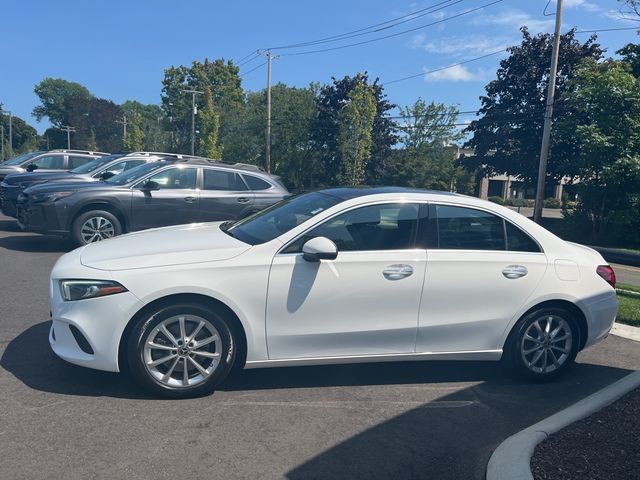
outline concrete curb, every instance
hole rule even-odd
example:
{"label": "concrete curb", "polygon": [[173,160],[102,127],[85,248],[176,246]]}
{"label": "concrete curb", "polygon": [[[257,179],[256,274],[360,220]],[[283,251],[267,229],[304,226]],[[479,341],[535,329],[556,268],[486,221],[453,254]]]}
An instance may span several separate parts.
{"label": "concrete curb", "polygon": [[625,338],[640,342],[640,328],[615,322],[610,332],[611,334]]}
{"label": "concrete curb", "polygon": [[635,371],[612,384],[589,396],[571,406],[508,438],[499,445],[488,462],[486,480],[534,480],[530,467],[530,461],[536,446],[550,435],[575,422],[590,415],[612,403],[630,391],[640,386],[640,371]]}

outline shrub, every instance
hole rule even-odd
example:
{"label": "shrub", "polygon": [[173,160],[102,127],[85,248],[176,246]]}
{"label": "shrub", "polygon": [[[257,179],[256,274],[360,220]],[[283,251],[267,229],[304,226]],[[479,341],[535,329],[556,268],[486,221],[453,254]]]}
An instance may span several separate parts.
{"label": "shrub", "polygon": [[506,199],[505,199],[503,204],[506,206],[516,206],[517,202],[516,203],[516,199],[512,198],[508,198]]}
{"label": "shrub", "polygon": [[545,209],[546,208],[557,209],[561,208],[561,202],[558,200],[554,198],[548,198],[546,199],[545,199],[543,204]]}
{"label": "shrub", "polygon": [[504,201],[502,197],[498,196],[490,196],[492,197],[488,197],[488,201],[501,205],[504,205]]}

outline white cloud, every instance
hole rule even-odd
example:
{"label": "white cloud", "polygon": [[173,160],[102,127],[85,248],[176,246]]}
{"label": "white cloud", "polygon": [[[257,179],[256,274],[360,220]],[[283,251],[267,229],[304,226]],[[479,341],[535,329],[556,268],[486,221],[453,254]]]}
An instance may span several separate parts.
{"label": "white cloud", "polygon": [[548,31],[553,28],[555,20],[551,17],[537,18],[524,11],[515,9],[507,9],[492,15],[483,14],[478,16],[470,22],[473,25],[493,25],[503,27],[512,27],[517,30],[522,26],[526,25],[531,33],[538,33],[544,31]]}
{"label": "white cloud", "polygon": [[423,34],[418,34],[412,39],[411,48],[421,49],[428,53],[433,53],[454,56],[479,56],[505,49],[509,46],[519,41],[510,37],[499,36],[495,37],[490,37],[483,35],[455,36],[437,40],[427,40],[427,36]]}
{"label": "white cloud", "polygon": [[[441,82],[445,81],[450,82],[470,82],[481,81],[485,79],[485,72],[478,70],[475,72],[470,71],[469,69],[462,65],[457,65],[452,67],[434,72],[425,74],[425,82]],[[426,71],[429,69],[425,68],[423,69]]]}
{"label": "white cloud", "polygon": [[[589,12],[598,12],[602,9],[597,5],[586,0],[564,0],[564,6],[567,8],[580,8]],[[551,5],[555,5],[556,2],[552,2]]]}
{"label": "white cloud", "polygon": [[608,10],[601,15],[606,18],[611,20],[618,21],[626,23],[630,25],[640,25],[640,19],[634,14],[628,13],[624,13],[618,10]]}

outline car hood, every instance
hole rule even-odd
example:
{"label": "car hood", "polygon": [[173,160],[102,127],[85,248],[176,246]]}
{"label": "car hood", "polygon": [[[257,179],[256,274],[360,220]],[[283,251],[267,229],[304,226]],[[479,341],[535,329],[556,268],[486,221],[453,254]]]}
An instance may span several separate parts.
{"label": "car hood", "polygon": [[81,175],[75,175],[65,171],[56,171],[54,172],[47,172],[37,173],[33,172],[15,173],[8,176],[3,181],[9,185],[31,185],[35,183],[39,183],[52,180],[67,179],[71,179],[75,180],[75,177]]}
{"label": "car hood", "polygon": [[113,271],[207,262],[226,260],[238,256],[252,247],[224,233],[219,227],[222,222],[173,226],[142,231],[121,236],[85,246],[81,254],[81,264],[96,269]]}
{"label": "car hood", "polygon": [[88,181],[86,182],[70,180],[71,179],[61,179],[61,180],[53,182],[38,183],[29,187],[24,190],[25,193],[30,195],[66,191],[74,191],[93,188],[94,189],[102,189],[123,188],[120,186],[103,182],[92,182]]}
{"label": "car hood", "polygon": [[24,169],[19,166],[1,166],[0,164],[0,174],[5,175],[15,174],[17,172],[24,172]]}

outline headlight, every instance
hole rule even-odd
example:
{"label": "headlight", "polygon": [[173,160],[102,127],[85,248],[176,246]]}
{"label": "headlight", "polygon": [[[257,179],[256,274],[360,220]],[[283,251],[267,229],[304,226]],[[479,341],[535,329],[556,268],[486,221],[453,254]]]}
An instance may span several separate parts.
{"label": "headlight", "polygon": [[69,191],[67,192],[61,192],[41,193],[33,195],[32,198],[34,202],[42,202],[49,201],[54,202],[61,199],[65,198],[74,193],[75,192]]}
{"label": "headlight", "polygon": [[65,301],[72,301],[100,297],[119,293],[126,292],[126,288],[117,282],[100,280],[60,280],[60,288],[62,296]]}

